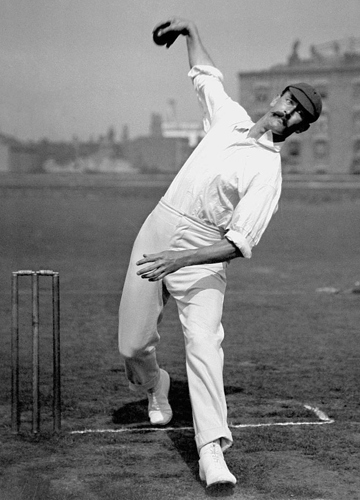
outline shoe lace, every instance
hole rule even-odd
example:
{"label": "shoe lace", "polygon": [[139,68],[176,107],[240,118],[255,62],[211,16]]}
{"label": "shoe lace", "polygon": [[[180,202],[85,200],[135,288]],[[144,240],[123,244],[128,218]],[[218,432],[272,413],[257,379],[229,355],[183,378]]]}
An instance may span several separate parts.
{"label": "shoe lace", "polygon": [[152,392],[150,396],[151,398],[151,405],[152,409],[156,410],[160,410],[160,405],[156,396],[156,393],[154,392]]}
{"label": "shoe lace", "polygon": [[222,462],[221,458],[222,458],[220,454],[217,450],[215,443],[211,448],[211,454],[212,460],[216,467],[218,468],[222,468]]}

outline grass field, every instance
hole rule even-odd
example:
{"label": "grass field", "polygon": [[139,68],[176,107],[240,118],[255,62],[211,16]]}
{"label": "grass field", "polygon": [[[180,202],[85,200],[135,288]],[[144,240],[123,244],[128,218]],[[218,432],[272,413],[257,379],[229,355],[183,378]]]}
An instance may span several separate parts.
{"label": "grass field", "polygon": [[[130,249],[137,230],[166,187],[166,181],[138,185],[102,177],[53,179],[49,176],[15,179],[0,177],[1,234],[0,273],[1,312],[0,375],[0,500],[111,500],[204,499],[210,496],[247,500],[360,500],[360,294],[353,292],[355,282],[360,280],[360,189],[313,189],[285,187],[279,210],[250,261],[233,261],[229,268],[229,280],[224,315],[225,382],[231,423],[235,444],[227,453],[228,464],[239,480],[234,490],[207,491],[199,480],[185,370],[183,340],[173,301],[168,304],[161,327],[160,362],[172,375],[171,401],[176,415],[167,430],[148,429],[145,399],[136,399],[128,391],[117,349],[117,310]],[[51,436],[51,368],[50,283],[44,278],[41,289],[41,373],[42,435],[35,439],[30,433],[31,388],[30,299],[28,278],[22,279],[21,392],[22,417],[21,434],[13,437],[10,431],[10,271],[22,269],[57,269],[61,280],[61,314],[63,429],[61,436]],[[73,433],[77,431],[101,429],[109,432]]]}

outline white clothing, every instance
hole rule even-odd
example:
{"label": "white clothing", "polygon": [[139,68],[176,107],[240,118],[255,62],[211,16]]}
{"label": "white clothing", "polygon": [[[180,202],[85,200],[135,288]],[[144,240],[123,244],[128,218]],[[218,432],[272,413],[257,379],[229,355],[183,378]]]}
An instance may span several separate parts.
{"label": "white clothing", "polygon": [[164,196],[164,200],[177,210],[223,230],[226,234],[226,238],[232,241],[241,251],[244,257],[251,258],[251,248],[258,243],[272,216],[276,210],[281,191],[281,175],[280,144],[274,145],[271,132],[264,134],[258,141],[247,137],[249,130],[254,124],[244,109],[227,95],[223,87],[221,71],[211,66],[194,66],[189,73],[204,112],[204,126],[206,135],[181,169]]}
{"label": "white clothing", "polygon": [[159,340],[157,328],[168,294],[172,295],[176,301],[185,339],[186,353],[186,364],[193,415],[197,449],[220,438],[223,450],[232,444],[232,437],[226,421],[227,413],[223,382],[223,352],[221,346],[224,334],[221,321],[226,281],[226,263],[206,264],[185,267],[167,276],[161,281],[151,282],[138,276],[136,262],[145,254],[157,253],[166,250],[182,250],[212,245],[226,237],[240,249],[244,257],[251,258],[251,249],[259,240],[276,209],[281,189],[280,146],[273,144],[271,133],[265,134],[257,141],[246,136],[253,123],[243,108],[228,97],[223,88],[221,72],[210,66],[195,66],[188,74],[193,78],[195,89],[204,108],[207,134],[182,168],[157,206],[144,223],[135,242],[123,290],[119,313],[119,349],[125,360],[126,372],[131,388],[148,390],[155,386],[159,378],[159,368],[156,358],[156,346]]}
{"label": "white clothing", "polygon": [[225,449],[232,444],[232,436],[227,424],[227,410],[223,384],[223,352],[221,345],[224,335],[221,321],[226,281],[226,263],[220,263],[186,267],[166,276],[163,281],[150,282],[136,275],[137,268],[136,263],[142,257],[145,248],[148,253],[157,253],[165,248],[173,250],[183,250],[211,245],[223,237],[216,228],[204,225],[176,211],[161,201],[146,220],[135,242],[123,290],[119,314],[119,349],[125,360],[126,374],[132,390],[149,389],[157,384],[159,376],[159,369],[156,358],[156,346],[160,338],[157,330],[167,298],[165,294],[170,293],[175,299],[185,339],[186,367],[194,421],[195,439],[198,449],[208,443],[218,439],[222,439],[222,448]]}

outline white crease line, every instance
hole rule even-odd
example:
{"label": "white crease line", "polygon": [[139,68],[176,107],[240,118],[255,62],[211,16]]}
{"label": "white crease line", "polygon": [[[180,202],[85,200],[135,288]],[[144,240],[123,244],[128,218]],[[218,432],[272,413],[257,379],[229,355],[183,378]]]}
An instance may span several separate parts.
{"label": "white crease line", "polygon": [[[141,432],[148,432],[161,431],[165,432],[170,431],[174,431],[193,430],[193,427],[163,427],[165,428],[157,427],[145,427],[143,428],[131,428],[109,429],[88,429],[75,431],[71,431],[70,434],[79,434],[102,433],[118,433]],[[315,422],[280,422],[276,423],[254,424],[241,424],[235,425],[229,424],[229,427],[234,429],[245,428],[258,428],[263,427],[286,426],[295,426],[318,425],[324,425],[334,423],[334,420],[330,420],[325,421]]]}
{"label": "white crease line", "polygon": [[98,433],[115,433],[136,432],[165,431],[188,430],[193,430],[193,427],[163,427],[165,428],[157,427],[150,427],[138,428],[134,427],[132,428],[108,429],[88,429],[76,431],[71,431],[70,434],[75,434]]}
{"label": "white crease line", "polygon": [[312,407],[308,405],[304,405],[305,408],[311,410],[309,411],[313,411],[315,414],[321,421],[326,422],[333,422],[333,420],[329,419],[329,417],[322,411],[318,408],[316,407]]}
{"label": "white crease line", "polygon": [[295,426],[316,425],[323,425],[332,423],[335,421],[330,419],[326,421],[314,422],[279,422],[275,423],[255,424],[245,424],[233,425],[229,425],[229,427],[236,428],[240,428],[261,427],[284,426]]}
{"label": "white crease line", "polygon": [[[318,425],[324,425],[334,423],[334,420],[329,418],[326,414],[316,407],[313,407],[308,405],[304,405],[305,408],[313,412],[318,417],[320,421],[312,422],[307,421],[303,422],[280,422],[270,423],[248,424],[229,424],[229,427],[234,429],[245,428],[255,428],[281,426],[295,426]],[[109,429],[90,429],[71,431],[70,434],[79,434],[102,433],[115,433],[138,432],[148,432],[161,431],[165,432],[170,431],[193,430],[193,427],[143,427],[145,428],[127,427],[129,428]]]}

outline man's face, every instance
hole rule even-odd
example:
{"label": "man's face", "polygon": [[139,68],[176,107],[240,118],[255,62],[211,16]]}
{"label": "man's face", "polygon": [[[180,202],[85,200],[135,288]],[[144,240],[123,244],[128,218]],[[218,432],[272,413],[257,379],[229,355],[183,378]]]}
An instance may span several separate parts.
{"label": "man's face", "polygon": [[278,96],[272,101],[269,112],[267,114],[267,125],[272,132],[277,135],[285,138],[292,134],[293,132],[305,130],[308,126],[305,116],[305,112],[301,106],[292,95],[290,91],[286,91],[282,96]]}

